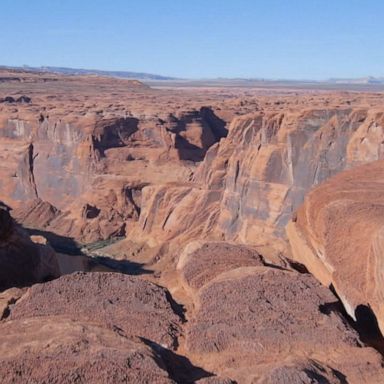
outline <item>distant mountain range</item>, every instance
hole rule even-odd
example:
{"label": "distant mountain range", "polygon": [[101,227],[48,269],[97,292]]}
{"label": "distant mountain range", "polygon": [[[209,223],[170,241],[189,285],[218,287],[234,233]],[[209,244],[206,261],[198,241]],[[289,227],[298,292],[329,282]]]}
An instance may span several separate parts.
{"label": "distant mountain range", "polygon": [[336,78],[332,78],[328,80],[328,82],[338,84],[384,84],[384,77],[376,77],[368,76],[370,77],[357,78],[345,79],[341,78],[341,79]]}
{"label": "distant mountain range", "polygon": [[331,78],[323,80],[297,79],[274,79],[262,78],[264,79],[256,78],[226,78],[210,79],[208,80],[227,81],[250,82],[260,82],[283,83],[297,83],[306,84],[304,83],[313,84],[340,84],[373,85],[377,84],[380,85],[384,85],[384,77],[380,77],[366,76],[368,77],[354,78]]}
{"label": "distant mountain range", "polygon": [[123,71],[115,71],[91,69],[84,69],[65,67],[46,66],[38,67],[33,67],[25,65],[21,67],[11,66],[4,66],[0,65],[0,68],[22,70],[34,72],[42,72],[63,74],[70,75],[95,75],[130,79],[134,79],[151,82],[163,81],[188,82],[204,83],[208,82],[221,83],[261,83],[289,83],[312,84],[320,84],[369,85],[384,85],[384,77],[376,77],[370,76],[359,78],[332,78],[324,80],[281,79],[243,78],[224,78],[198,79],[182,79],[174,77],[160,75],[141,72]]}
{"label": "distant mountain range", "polygon": [[139,72],[125,71],[109,71],[105,70],[85,69],[62,67],[45,66],[41,67],[34,67],[26,66],[18,67],[4,66],[0,66],[0,68],[9,69],[20,69],[33,72],[43,72],[56,73],[70,75],[94,75],[114,77],[130,79],[145,80],[177,80],[177,78],[159,75]]}

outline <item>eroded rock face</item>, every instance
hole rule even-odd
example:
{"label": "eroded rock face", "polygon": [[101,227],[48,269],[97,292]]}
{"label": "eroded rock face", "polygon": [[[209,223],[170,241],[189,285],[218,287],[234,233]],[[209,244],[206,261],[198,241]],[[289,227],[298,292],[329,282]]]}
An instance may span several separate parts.
{"label": "eroded rock face", "polygon": [[[140,278],[116,274],[75,274],[25,290],[9,290],[0,294],[0,375],[6,383],[21,380],[33,382],[153,382],[248,383],[382,383],[382,356],[363,343],[341,314],[338,299],[309,275],[293,271],[284,257],[288,255],[284,226],[293,217],[289,238],[304,256],[297,257],[327,285],[332,283],[353,314],[370,307],[380,314],[381,293],[380,289],[381,211],[380,187],[371,181],[358,184],[361,192],[369,188],[366,200],[344,191],[326,192],[326,197],[297,217],[293,214],[311,188],[344,169],[382,158],[383,115],[380,95],[322,94],[284,95],[280,98],[257,91],[242,94],[225,89],[187,92],[154,90],[117,80],[55,78],[55,87],[37,81],[28,89],[29,101],[0,103],[0,197],[15,208],[13,216],[30,227],[37,227],[64,241],[89,243],[124,236],[128,238],[101,250],[100,256],[115,256],[124,265],[125,258],[155,273],[145,277],[168,287],[169,291]],[[30,239],[17,240],[11,218],[0,214],[0,250],[23,252],[31,246]],[[341,272],[346,262],[345,250],[354,253],[342,229],[342,219],[350,210],[355,221],[347,220],[349,232],[360,242],[353,247],[362,252],[373,249],[356,263],[359,272]],[[12,275],[29,284],[49,277],[40,273],[40,256],[27,259],[23,253]],[[185,323],[169,292],[186,305]],[[33,249],[48,249],[42,236],[33,237]],[[355,289],[348,289],[346,277],[357,281]],[[9,95],[21,94],[11,80]],[[65,259],[60,260],[62,270],[71,271]],[[4,258],[9,268],[16,261]],[[13,280],[4,287],[22,284]],[[359,273],[364,270],[367,281]]]}
{"label": "eroded rock face", "polygon": [[[295,259],[306,266],[310,272],[324,284],[328,286],[332,284],[342,301],[349,314],[356,320],[365,322],[363,318],[368,316],[370,307],[376,316],[382,332],[384,331],[384,321],[383,302],[384,298],[383,281],[383,265],[384,201],[383,191],[384,183],[384,161],[377,161],[339,174],[329,180],[312,191],[306,196],[305,203],[299,209],[295,221],[290,222],[287,228],[287,232]],[[375,327],[373,322],[369,327]]]}
{"label": "eroded rock face", "polygon": [[382,158],[384,153],[382,148],[383,114],[373,108],[329,108],[319,109],[289,110],[281,112],[263,112],[235,118],[230,125],[227,138],[212,146],[193,177],[193,183],[183,187],[171,185],[150,186],[143,199],[138,231],[133,231],[132,239],[137,238],[140,231],[143,239],[149,238],[153,242],[175,242],[175,249],[194,239],[223,240],[260,246],[269,244],[276,250],[286,252],[285,227],[307,192],[314,186],[345,169]]}
{"label": "eroded rock face", "polygon": [[305,382],[316,376],[321,378],[319,367],[305,368],[297,364],[292,368],[280,368],[285,364],[291,365],[292,359],[311,359],[318,362],[319,366],[329,367],[323,373],[323,379],[329,378],[328,382],[339,383],[344,376],[348,383],[379,383],[382,379],[381,357],[375,350],[362,346],[356,333],[343,320],[337,312],[326,310],[337,300],[330,291],[324,288],[309,275],[301,275],[295,272],[266,267],[242,267],[223,273],[201,288],[199,292],[199,301],[195,315],[187,326],[186,342],[189,353],[204,362],[206,367],[226,375],[242,383],[279,382],[277,378],[284,376],[283,371],[296,382]]}
{"label": "eroded rock face", "polygon": [[[224,234],[226,239],[237,239],[246,243],[253,243],[262,236],[266,237],[269,233],[280,236],[293,212],[303,200],[307,191],[336,173],[351,166],[371,161],[383,157],[381,140],[372,131],[383,131],[382,114],[367,110],[335,109],[316,109],[298,113],[289,112],[260,115],[239,118],[233,121],[228,139],[219,144],[216,156],[207,156],[207,163],[202,165],[200,174],[196,179],[214,188],[224,188],[225,192],[221,203],[218,227]],[[358,142],[357,137],[363,138]]]}
{"label": "eroded rock face", "polygon": [[0,290],[18,286],[25,286],[57,277],[61,274],[55,252],[49,245],[45,244],[38,239],[32,239],[14,222],[6,208],[0,208]]}
{"label": "eroded rock face", "polygon": [[[173,241],[175,250],[201,235],[212,240],[222,240],[257,245],[269,243],[285,252],[284,227],[309,190],[329,177],[347,168],[382,158],[383,117],[379,96],[372,94],[291,94],[271,95],[261,91],[202,90],[190,92],[154,90],[116,79],[58,77],[42,86],[36,79],[24,83],[31,103],[1,103],[0,108],[0,159],[3,165],[0,170],[7,182],[0,182],[0,196],[19,213],[17,217],[43,229],[87,243],[112,237],[128,236],[133,240],[157,245]],[[52,206],[57,214],[40,224],[24,208],[27,200],[30,210],[39,211],[42,203],[32,206],[39,201]],[[83,214],[86,206],[94,207],[96,214]],[[17,86],[10,81],[9,88]]]}
{"label": "eroded rock face", "polygon": [[[178,181],[185,182],[190,178],[193,162],[202,161],[208,149],[227,134],[226,122],[217,117],[210,108],[180,110],[176,113],[156,112],[137,118],[132,116],[125,110],[120,111],[125,117],[113,113],[85,112],[82,104],[73,116],[69,117],[55,109],[51,115],[44,113],[37,118],[31,116],[33,110],[26,108],[22,118],[11,118],[11,112],[2,119],[0,110],[0,148],[3,152],[4,173],[7,177],[6,183],[0,182],[0,196],[15,209],[15,217],[32,226],[75,238],[84,243],[125,235],[127,222],[137,222],[140,211],[139,196],[144,185]],[[96,207],[99,215],[85,216],[81,212],[87,205]],[[39,220],[34,216],[43,210],[45,220]]]}
{"label": "eroded rock face", "polygon": [[47,202],[40,199],[36,199],[34,200],[30,200],[17,209],[12,213],[15,218],[21,222],[27,227],[31,227],[36,226],[37,222],[41,228],[47,228],[54,219],[60,215],[60,211],[55,207],[51,204]]}

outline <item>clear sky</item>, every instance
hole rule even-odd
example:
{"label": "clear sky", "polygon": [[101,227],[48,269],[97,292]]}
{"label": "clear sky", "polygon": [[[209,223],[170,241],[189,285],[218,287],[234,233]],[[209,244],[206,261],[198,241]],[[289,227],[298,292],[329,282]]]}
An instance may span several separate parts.
{"label": "clear sky", "polygon": [[55,66],[139,71],[174,76],[195,78],[218,77],[246,77],[269,78],[320,79],[339,77],[384,76],[384,0],[36,0],[0,0],[0,64],[8,65]]}

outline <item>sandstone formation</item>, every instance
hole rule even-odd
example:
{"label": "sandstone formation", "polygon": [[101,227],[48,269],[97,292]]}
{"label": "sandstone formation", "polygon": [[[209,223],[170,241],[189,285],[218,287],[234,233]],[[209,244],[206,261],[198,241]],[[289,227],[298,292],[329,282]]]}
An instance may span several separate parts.
{"label": "sandstone formation", "polygon": [[176,383],[169,378],[163,360],[153,350],[138,339],[131,339],[120,335],[117,330],[110,330],[90,324],[60,318],[44,317],[14,321],[9,321],[0,325],[1,333],[1,339],[0,354],[2,383],[6,384],[22,382],[35,383],[61,383],[65,384],[80,383],[115,383],[119,382],[130,383]]}
{"label": "sandstone formation", "polygon": [[129,383],[203,383],[232,384],[231,380],[218,377],[211,373],[194,366],[185,358],[172,352],[177,348],[183,319],[174,310],[178,307],[165,289],[136,277],[132,277],[116,273],[76,273],[48,283],[34,285],[26,291],[5,291],[0,300],[12,297],[0,324],[0,374],[4,383],[25,382],[37,383],[46,382],[71,383],[75,382],[104,383],[124,382]]}
{"label": "sandstone formation", "polygon": [[208,242],[199,240],[189,243],[185,248],[178,258],[177,269],[179,279],[179,283],[186,294],[192,309],[199,305],[199,291],[201,288],[221,274],[237,268],[244,267],[264,266],[266,263],[263,257],[254,249],[245,246],[215,241]]}
{"label": "sandstone formation", "polygon": [[383,331],[381,250],[383,139],[382,94],[280,89],[222,88],[151,89],[140,82],[94,76],[68,76],[48,73],[8,72],[0,69],[0,198],[7,204],[0,212],[0,376],[3,382],[178,383],[224,384],[237,383],[285,383],[378,384],[383,381],[383,345],[378,324]]}
{"label": "sandstone formation", "polygon": [[193,304],[186,326],[186,350],[191,359],[211,371],[230,377],[240,383],[345,383],[380,383],[384,371],[381,367],[382,358],[375,350],[364,346],[359,339],[359,335],[347,324],[341,313],[337,298],[308,274],[300,274],[284,267],[282,261],[274,260],[272,265],[251,248],[222,242],[200,242],[189,244],[181,255],[177,266],[183,285]]}
{"label": "sandstone formation", "polygon": [[299,275],[295,272],[263,267],[241,267],[220,275],[201,289],[195,316],[188,322],[186,339],[187,351],[208,369],[228,376],[241,383],[278,382],[279,375],[284,376],[286,381],[291,375],[299,383],[299,376],[316,376],[316,363],[299,364],[296,362],[308,359],[317,363],[317,372],[322,371],[325,378],[332,378],[327,382],[344,383],[381,383],[384,372],[381,366],[381,357],[375,350],[361,346],[357,334],[343,321],[338,313],[326,310],[337,300],[327,289],[323,288],[309,275]]}
{"label": "sandstone formation", "polygon": [[[380,108],[380,97],[374,94],[322,93],[317,94],[281,91],[277,95],[263,90],[213,89],[188,91],[151,89],[137,82],[81,76],[77,77],[46,74],[4,73],[4,97],[29,97],[32,101],[15,105],[11,103],[0,103],[0,147],[3,161],[0,171],[8,181],[0,184],[0,198],[13,207],[15,218],[29,225],[88,243],[104,239],[127,236],[136,242],[143,242],[151,245],[175,242],[175,249],[199,237],[268,246],[285,251],[284,227],[311,187],[344,169],[381,158],[382,114]],[[14,80],[19,75],[23,83]]]}
{"label": "sandstone formation", "polygon": [[31,238],[19,227],[15,224],[6,207],[0,208],[0,291],[9,288],[18,286],[20,287],[54,278],[60,276],[60,269],[56,255],[52,248],[39,238]]}
{"label": "sandstone formation", "polygon": [[112,328],[119,328],[123,333],[145,338],[153,341],[168,348],[173,348],[178,338],[180,320],[178,315],[174,314],[165,290],[143,280],[132,278],[126,275],[110,273],[78,273],[69,275],[45,284],[35,285],[29,289],[28,293],[11,311],[9,319],[13,320],[30,317],[51,316],[65,316],[79,320],[103,325]]}
{"label": "sandstone formation", "polygon": [[375,108],[328,107],[305,110],[267,111],[235,118],[230,125],[228,137],[210,148],[204,160],[195,172],[192,184],[182,186],[160,185],[149,186],[143,189],[142,207],[137,231],[133,231],[132,238],[138,238],[138,233],[145,241],[178,243],[175,248],[193,239],[205,238],[230,241],[261,246],[271,245],[275,250],[287,252],[284,228],[311,188],[344,169],[382,158],[383,114]]}
{"label": "sandstone formation", "polygon": [[182,275],[186,286],[192,288],[195,292],[217,276],[226,271],[244,266],[264,266],[264,261],[262,256],[258,254],[256,250],[240,245],[231,244],[223,242],[209,242],[198,241],[188,244],[179,258],[177,268]]}
{"label": "sandstone formation", "polygon": [[[0,197],[15,209],[14,216],[26,224],[74,238],[84,243],[126,235],[130,221],[137,221],[140,211],[142,189],[145,185],[188,180],[192,174],[193,163],[203,160],[206,151],[215,143],[227,135],[226,122],[205,105],[209,98],[190,105],[189,100],[184,94],[181,98],[182,106],[177,106],[178,94],[169,96],[165,93],[151,90],[138,82],[88,77],[49,76],[50,81],[39,84],[39,76],[23,74],[23,88],[30,88],[31,100],[16,107],[11,103],[0,104],[0,144],[2,164],[0,171],[8,180],[0,184]],[[7,92],[11,89],[16,93],[21,85],[12,82],[13,75],[7,84]],[[96,88],[101,95],[88,97]],[[160,106],[156,107],[152,102],[160,100]],[[170,103],[171,108],[163,108]]]}
{"label": "sandstone formation", "polygon": [[136,383],[173,383],[168,374],[161,356],[143,341],[148,340],[173,348],[179,332],[180,319],[173,311],[165,290],[145,281],[118,274],[106,273],[78,274],[66,276],[52,282],[34,286],[10,308],[10,313],[4,322],[0,324],[1,332],[0,353],[2,382],[9,383],[17,381],[38,383],[43,381],[66,383],[80,382],[107,383],[125,382]]}
{"label": "sandstone formation", "polygon": [[[308,194],[303,205],[299,208],[296,220],[289,223],[287,231],[294,257],[297,261],[303,264],[326,286],[332,285],[343,302],[346,309],[351,317],[362,322],[369,321],[369,311],[373,310],[382,331],[384,333],[384,319],[383,302],[384,298],[383,281],[383,264],[382,243],[384,223],[384,197],[383,193],[384,179],[384,161],[377,161],[363,166],[354,168],[339,174],[312,191]],[[374,333],[374,319],[373,321],[369,326]]]}

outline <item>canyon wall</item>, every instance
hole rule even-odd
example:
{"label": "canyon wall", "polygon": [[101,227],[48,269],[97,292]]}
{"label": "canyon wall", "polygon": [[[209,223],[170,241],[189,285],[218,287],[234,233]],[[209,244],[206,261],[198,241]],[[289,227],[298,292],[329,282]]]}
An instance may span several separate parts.
{"label": "canyon wall", "polygon": [[224,121],[218,118],[209,107],[167,115],[163,118],[153,115],[140,119],[131,116],[108,118],[90,114],[74,119],[59,119],[41,114],[38,119],[4,119],[0,128],[2,161],[1,172],[3,180],[0,184],[0,197],[14,209],[13,215],[25,224],[63,235],[73,237],[82,242],[89,242],[125,235],[127,223],[138,220],[140,212],[141,191],[143,186],[157,183],[187,181],[195,162],[202,161],[208,148],[227,134]]}
{"label": "canyon wall", "polygon": [[59,119],[44,113],[34,118],[28,115],[21,119],[4,119],[0,130],[2,151],[0,197],[14,209],[13,215],[27,226],[38,226],[46,231],[73,238],[83,243],[124,236],[132,243],[160,247],[165,244],[172,251],[177,251],[191,241],[200,238],[244,243],[261,247],[267,252],[289,254],[284,229],[309,190],[342,170],[383,158],[383,112],[375,106],[351,106],[347,105],[299,108],[290,105],[271,108],[233,118],[229,125],[219,116],[226,114],[207,107],[134,116],[127,113],[125,117],[112,117],[94,112]]}
{"label": "canyon wall", "polygon": [[383,112],[372,108],[325,108],[302,111],[288,110],[280,113],[272,112],[258,113],[235,118],[230,125],[228,137],[211,147],[188,185],[153,185],[144,188],[138,228],[132,232],[132,239],[140,236],[152,243],[170,242],[179,246],[193,239],[201,237],[264,246],[287,252],[285,227],[311,188],[323,182],[340,171],[384,157],[382,138],[384,123]]}
{"label": "canyon wall", "polygon": [[[73,77],[48,82],[36,76],[33,86],[10,82],[5,87],[15,91],[0,99],[0,196],[13,210],[0,209],[0,345],[0,372],[6,383],[20,380],[114,382],[118,381],[215,384],[328,382],[338,384],[383,383],[382,340],[379,327],[383,328],[382,293],[382,239],[383,120],[382,95],[286,91],[281,93],[254,90],[204,89],[197,91],[154,90],[117,80]],[[28,228],[24,230],[14,222],[9,213]],[[77,270],[87,271],[46,281]],[[57,245],[74,246],[72,254]]]}

